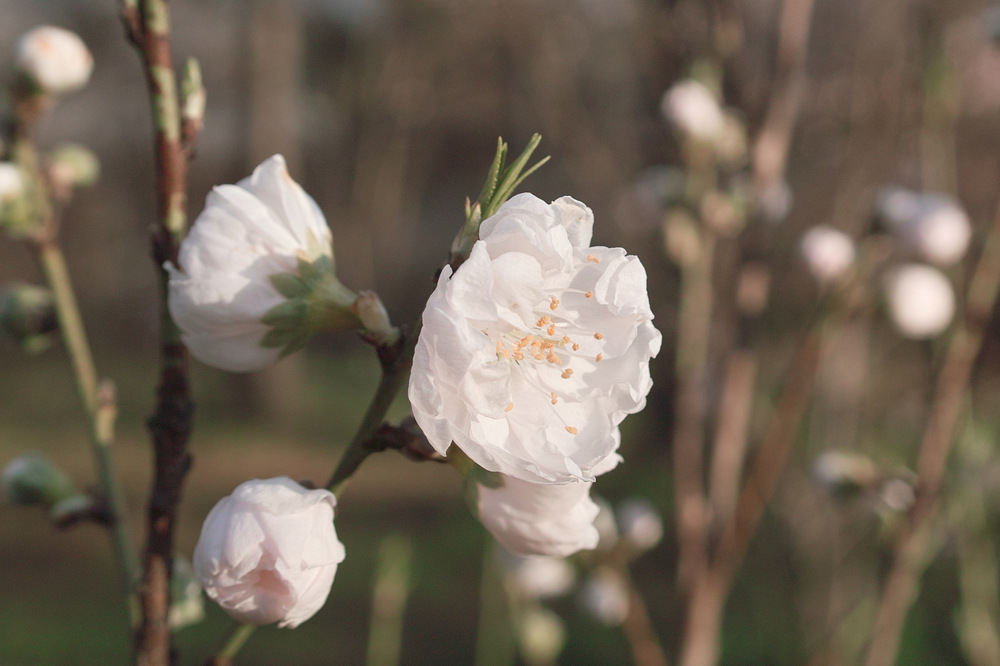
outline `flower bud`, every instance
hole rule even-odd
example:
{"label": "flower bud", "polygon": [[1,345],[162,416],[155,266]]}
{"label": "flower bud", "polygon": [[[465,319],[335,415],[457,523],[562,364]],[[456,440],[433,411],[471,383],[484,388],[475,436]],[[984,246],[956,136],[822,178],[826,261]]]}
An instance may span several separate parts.
{"label": "flower bud", "polygon": [[521,653],[527,664],[554,664],[566,643],[566,630],[560,617],[553,611],[543,607],[536,606],[526,608],[520,616],[518,627],[518,636]]}
{"label": "flower bud", "polygon": [[536,599],[545,599],[562,596],[571,590],[576,580],[576,571],[564,558],[534,555],[519,555],[498,547],[498,560],[505,571],[507,582],[523,596]]}
{"label": "flower bud", "polygon": [[474,511],[482,523],[500,544],[512,552],[524,555],[542,555],[565,557],[581,550],[589,550],[597,547],[599,535],[593,524],[599,510],[589,495],[591,482],[572,482],[564,484],[538,484],[499,474],[490,475],[491,479],[499,476],[498,483],[483,482],[485,476],[475,468],[467,477],[470,498]]}
{"label": "flower bud", "polygon": [[40,453],[32,452],[17,457],[8,463],[0,476],[0,483],[7,501],[13,504],[24,505],[39,505],[50,506],[75,493],[72,483],[65,473]]}
{"label": "flower bud", "polygon": [[877,215],[886,227],[921,258],[941,266],[948,266],[957,263],[966,253],[971,237],[971,224],[965,211],[952,197],[933,193],[919,193],[896,187],[887,187],[880,192],[876,204]]}
{"label": "flower bud", "polygon": [[825,225],[820,225],[811,228],[802,238],[800,247],[803,258],[809,271],[822,286],[828,286],[836,281],[850,268],[855,258],[855,247],[850,237],[842,231]]}
{"label": "flower bud", "polygon": [[725,128],[725,118],[717,98],[707,86],[693,79],[688,79],[677,82],[666,92],[661,101],[661,111],[664,117],[679,134],[699,141],[711,141],[720,136]]}
{"label": "flower bud", "polygon": [[48,346],[52,333],[59,330],[51,292],[45,288],[26,284],[13,284],[4,289],[0,294],[0,331],[15,340],[27,351],[40,351]]}
{"label": "flower bud", "polygon": [[332,235],[316,202],[289,176],[282,156],[276,154],[257,167],[251,176],[234,185],[217,186],[208,196],[205,207],[180,247],[179,267],[168,263],[170,312],[192,354],[208,365],[235,372],[258,370],[303,347],[312,335],[322,329],[357,327],[360,321],[350,308],[357,296],[341,284],[334,273]]}
{"label": "flower bud", "polygon": [[11,162],[0,162],[0,206],[6,205],[21,197],[25,191],[25,184],[22,170],[15,164]]}
{"label": "flower bud", "polygon": [[362,290],[358,292],[358,296],[351,308],[358,317],[362,325],[373,337],[380,344],[392,344],[398,337],[398,329],[392,325],[387,310],[376,293]]}
{"label": "flower bud", "polygon": [[16,47],[16,65],[20,72],[43,93],[50,94],[68,93],[83,87],[88,81],[93,68],[93,59],[88,49],[78,35],[65,29],[49,26],[41,26],[30,31],[21,37]]}
{"label": "flower bud", "polygon": [[17,164],[10,162],[0,162],[0,229],[16,236],[22,236],[31,229],[33,223],[29,201],[29,184],[26,174]]}
{"label": "flower bud", "polygon": [[100,163],[94,152],[80,144],[69,143],[58,146],[48,157],[48,171],[49,181],[53,189],[59,198],[67,198],[74,188],[91,186],[96,183],[100,175]]}
{"label": "flower bud", "polygon": [[890,317],[898,329],[905,337],[917,339],[932,338],[944,331],[952,321],[955,311],[955,296],[951,284],[941,271],[930,266],[919,264],[905,264],[894,269],[886,275],[883,286]]}
{"label": "flower bud", "polygon": [[593,571],[582,587],[580,599],[584,608],[596,619],[602,623],[611,626],[621,625],[628,615],[630,603],[627,589],[619,574],[607,567],[599,567]]}
{"label": "flower bud", "polygon": [[633,498],[622,503],[618,510],[618,524],[620,528],[622,538],[636,550],[642,552],[652,549],[660,542],[663,536],[663,523],[661,515],[649,501],[643,499]]}
{"label": "flower bud", "polygon": [[879,472],[874,463],[868,458],[859,454],[846,453],[838,451],[826,451],[819,455],[814,462],[812,469],[813,475],[817,481],[835,495],[843,495],[868,488],[879,479]]}
{"label": "flower bud", "polygon": [[173,575],[171,581],[171,604],[168,617],[169,626],[175,630],[201,622],[205,616],[202,592],[197,580],[191,563],[187,558],[180,556],[175,556],[173,562]]}
{"label": "flower bud", "polygon": [[241,623],[259,625],[278,623],[280,627],[294,628],[314,615],[323,605],[329,593],[338,565],[345,558],[345,551],[336,534],[333,521],[336,499],[327,489],[307,490],[287,477],[277,477],[266,480],[252,480],[239,485],[231,495],[219,501],[205,519],[193,557],[194,570],[205,592],[231,616]]}

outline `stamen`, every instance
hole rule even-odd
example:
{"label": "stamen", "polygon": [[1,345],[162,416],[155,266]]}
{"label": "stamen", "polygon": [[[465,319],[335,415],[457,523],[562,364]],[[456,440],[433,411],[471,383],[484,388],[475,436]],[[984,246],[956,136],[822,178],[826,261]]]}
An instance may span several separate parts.
{"label": "stamen", "polygon": [[569,368],[568,368],[562,373],[561,374],[561,378],[566,379],[570,378],[573,374],[573,370]]}
{"label": "stamen", "polygon": [[580,347],[581,346],[577,343],[574,343],[572,346],[573,351],[578,351]]}
{"label": "stamen", "polygon": [[555,297],[553,296],[549,298],[551,298],[550,309],[554,311],[558,308],[560,301]]}
{"label": "stamen", "polygon": [[505,360],[510,360],[511,356],[511,353],[509,349],[503,348],[501,353]]}
{"label": "stamen", "polygon": [[595,256],[591,254],[587,256],[587,261],[590,262],[596,263],[600,263],[600,260]]}
{"label": "stamen", "polygon": [[566,426],[565,428],[567,432],[573,435],[575,435],[578,433],[578,429],[576,427],[570,426]]}
{"label": "stamen", "polygon": [[585,298],[589,299],[593,297],[593,293],[592,291],[588,291],[584,293]]}
{"label": "stamen", "polygon": [[596,355],[595,362],[600,362],[603,358],[603,354],[601,353],[599,353]]}
{"label": "stamen", "polygon": [[509,413],[514,407],[514,406],[513,402],[510,402],[507,406],[504,411]]}
{"label": "stamen", "polygon": [[546,358],[546,361],[553,364],[560,365],[562,364],[562,360],[553,352],[551,350]]}
{"label": "stamen", "polygon": [[569,336],[565,336],[562,338],[562,342],[567,344],[571,343],[571,340]]}
{"label": "stamen", "polygon": [[548,315],[544,315],[536,321],[536,326],[540,327],[547,326],[551,323],[551,319]]}
{"label": "stamen", "polygon": [[553,405],[557,404],[558,400],[557,395],[554,391],[550,392],[551,400],[551,404]]}
{"label": "stamen", "polygon": [[556,328],[555,324],[551,324],[546,330],[547,334],[550,336],[554,336]]}
{"label": "stamen", "polygon": [[518,361],[523,360],[524,356],[520,351],[515,351],[513,355],[514,360]]}
{"label": "stamen", "polygon": [[604,335],[599,332],[595,332],[594,334],[594,338],[598,340],[599,340],[603,339]]}

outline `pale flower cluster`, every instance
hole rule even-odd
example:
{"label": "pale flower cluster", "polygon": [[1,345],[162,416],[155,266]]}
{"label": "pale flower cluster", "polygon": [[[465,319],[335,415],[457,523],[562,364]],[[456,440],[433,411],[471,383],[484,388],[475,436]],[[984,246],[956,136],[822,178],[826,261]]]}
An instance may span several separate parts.
{"label": "pale flower cluster", "polygon": [[89,80],[93,67],[93,57],[80,37],[71,31],[51,26],[40,26],[23,35],[17,43],[16,52],[16,67],[46,94],[61,94],[71,92],[83,87]]}
{"label": "pale flower cluster", "polygon": [[938,269],[927,265],[912,263],[895,267],[886,275],[883,285],[890,317],[900,332],[907,337],[917,339],[933,338],[943,332],[949,325],[954,317],[956,305],[954,291],[946,276]]}
{"label": "pale flower cluster", "polygon": [[665,118],[681,135],[704,141],[711,141],[721,136],[726,128],[725,116],[716,96],[707,86],[694,79],[686,79],[676,83],[664,93],[661,102],[661,112]]}
{"label": "pale flower cluster", "polygon": [[972,233],[971,224],[965,211],[953,197],[932,193],[920,193],[897,187],[891,187],[881,190],[877,203],[878,212],[885,225],[922,259],[941,266],[950,266],[962,259],[968,248]]}
{"label": "pale flower cluster", "polygon": [[850,237],[842,231],[826,225],[818,225],[810,229],[802,238],[800,246],[802,256],[809,271],[820,284],[825,286],[833,283],[846,273],[855,260],[855,247]]}

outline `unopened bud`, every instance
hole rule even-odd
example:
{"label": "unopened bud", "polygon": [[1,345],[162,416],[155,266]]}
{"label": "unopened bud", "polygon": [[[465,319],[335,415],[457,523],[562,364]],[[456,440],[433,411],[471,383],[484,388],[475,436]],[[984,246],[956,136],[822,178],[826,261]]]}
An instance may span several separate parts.
{"label": "unopened bud", "polygon": [[21,505],[38,505],[51,506],[75,493],[72,483],[63,471],[58,468],[41,453],[31,452],[20,456],[9,462],[0,476],[4,495],[9,503]]}
{"label": "unopened bud", "polygon": [[86,46],[77,34],[67,30],[51,26],[40,26],[22,36],[17,45],[16,54],[16,65],[20,72],[44,94],[62,94],[82,88],[89,80],[93,67],[93,58]]}
{"label": "unopened bud", "polygon": [[58,147],[50,154],[48,159],[49,167],[48,172],[50,184],[55,192],[62,198],[67,197],[73,188],[90,186],[96,183],[100,175],[100,163],[96,155],[88,148],[80,144],[68,143]]}
{"label": "unopened bud", "polygon": [[525,608],[520,618],[518,635],[521,652],[527,663],[532,664],[554,664],[566,643],[566,630],[560,617],[554,611],[538,606]]}
{"label": "unopened bud", "polygon": [[25,284],[13,284],[0,292],[0,331],[13,339],[29,351],[40,351],[47,346],[49,336],[59,328],[50,291],[41,287]]}
{"label": "unopened bud", "polygon": [[953,289],[946,276],[938,269],[923,264],[905,264],[894,269],[885,276],[884,290],[890,316],[899,331],[906,337],[916,339],[932,338],[943,332],[952,321],[955,311],[955,297]]}
{"label": "unopened bud", "polygon": [[621,625],[628,615],[630,604],[628,593],[624,583],[619,575],[611,569],[606,567],[601,567],[594,570],[584,584],[581,593],[581,601],[585,609],[601,623],[611,626]]}
{"label": "unopened bud", "polygon": [[652,549],[659,543],[663,536],[663,523],[661,515],[649,501],[643,499],[633,498],[622,503],[618,510],[618,524],[621,531],[622,539],[629,543],[635,550],[642,552]]}
{"label": "unopened bud", "polygon": [[836,282],[850,267],[855,260],[855,248],[852,239],[842,231],[825,225],[818,225],[810,229],[802,238],[800,246],[801,254],[810,273],[824,287]]}
{"label": "unopened bud", "polygon": [[363,326],[375,339],[380,344],[392,344],[398,337],[398,329],[392,325],[387,311],[377,294],[371,291],[359,291],[357,297],[352,306],[352,310],[361,322]]}
{"label": "unopened bud", "polygon": [[204,116],[206,104],[206,92],[202,82],[202,77],[199,63],[195,58],[188,58],[181,79],[181,94],[182,106],[181,111],[182,121],[188,129],[186,131],[195,133],[201,129],[204,123]]}

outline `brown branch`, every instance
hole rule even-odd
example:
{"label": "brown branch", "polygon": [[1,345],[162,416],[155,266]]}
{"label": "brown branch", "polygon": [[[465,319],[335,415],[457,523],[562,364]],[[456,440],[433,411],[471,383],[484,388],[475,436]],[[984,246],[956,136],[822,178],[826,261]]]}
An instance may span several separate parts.
{"label": "brown branch", "polygon": [[147,539],[144,556],[144,573],[139,589],[142,620],[136,636],[135,652],[137,664],[167,666],[172,660],[171,634],[168,621],[175,522],[184,477],[190,466],[190,455],[187,450],[193,410],[188,383],[188,355],[166,306],[168,277],[162,266],[166,261],[176,262],[179,244],[186,231],[186,192],[187,158],[181,143],[180,114],[170,43],[169,13],[165,0],[124,0],[122,7],[122,19],[129,37],[139,50],[149,88],[155,131],[155,154],[158,202],[158,223],[152,231],[153,260],[160,270],[161,337],[161,364],[157,406],[148,423],[154,446],[154,477],[148,507]]}
{"label": "brown branch", "polygon": [[948,456],[954,440],[961,412],[964,393],[969,384],[974,363],[979,354],[984,334],[1000,289],[1000,205],[998,205],[993,226],[969,286],[964,321],[958,325],[951,338],[935,389],[928,422],[917,460],[918,495],[910,516],[909,526],[898,542],[882,598],[867,661],[868,666],[888,666],[895,662],[901,633],[910,607],[915,599],[919,579],[926,565],[925,546],[933,517],[936,512]]}

